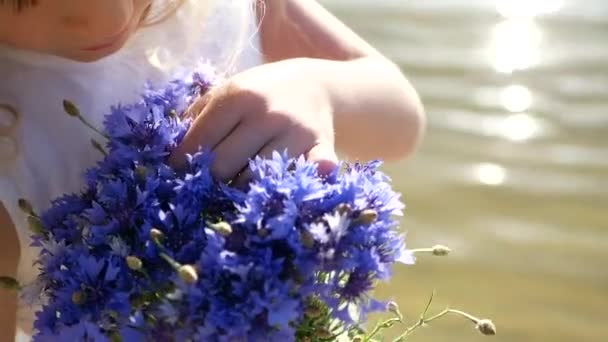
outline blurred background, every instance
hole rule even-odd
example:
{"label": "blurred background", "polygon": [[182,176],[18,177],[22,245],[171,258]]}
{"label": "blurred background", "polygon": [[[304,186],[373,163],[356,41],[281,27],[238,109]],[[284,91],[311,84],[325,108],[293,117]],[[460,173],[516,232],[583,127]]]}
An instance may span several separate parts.
{"label": "blurred background", "polygon": [[[416,266],[398,268],[393,282],[381,288],[381,298],[395,298],[410,321],[416,319],[433,289],[437,290],[435,305],[437,312],[447,305],[494,319],[500,332],[491,341],[608,341],[608,0],[323,0],[326,6],[400,65],[422,96],[429,120],[429,132],[417,156],[403,164],[386,166],[408,206],[403,224],[411,248],[443,243],[455,250],[448,258],[420,257]],[[483,341],[487,340],[459,317],[449,317],[417,332],[414,341]]]}

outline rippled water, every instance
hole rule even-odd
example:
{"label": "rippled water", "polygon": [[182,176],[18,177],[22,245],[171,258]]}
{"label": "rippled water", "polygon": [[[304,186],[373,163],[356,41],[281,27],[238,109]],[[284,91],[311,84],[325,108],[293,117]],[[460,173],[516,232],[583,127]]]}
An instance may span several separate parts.
{"label": "rippled water", "polygon": [[[326,4],[339,16],[401,65],[423,98],[429,119],[429,132],[418,155],[407,163],[387,167],[409,206],[403,223],[411,245],[419,246],[446,243],[456,251],[447,259],[420,258],[417,266],[399,268],[393,283],[382,288],[382,295],[393,295],[413,320],[434,287],[438,292],[437,308],[447,304],[492,317],[500,327],[496,341],[608,341],[608,125],[608,0],[325,0]],[[458,318],[450,318],[420,332],[419,341],[478,341],[484,340]]]}

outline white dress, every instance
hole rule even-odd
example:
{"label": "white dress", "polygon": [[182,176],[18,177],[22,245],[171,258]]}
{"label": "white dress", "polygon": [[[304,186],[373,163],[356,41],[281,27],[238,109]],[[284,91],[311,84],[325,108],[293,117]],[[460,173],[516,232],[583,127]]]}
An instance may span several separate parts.
{"label": "white dress", "polygon": [[[161,85],[173,72],[194,67],[202,58],[214,64],[225,66],[227,60],[237,52],[241,52],[230,70],[234,72],[262,63],[256,20],[251,0],[188,0],[172,18],[155,25],[140,29],[120,52],[93,63],[80,63],[0,46],[0,197],[18,231],[22,253],[18,271],[19,280],[26,284],[36,278],[36,268],[32,266],[36,253],[29,245],[30,235],[24,216],[17,207],[18,198],[27,198],[39,212],[48,207],[51,199],[68,192],[76,192],[81,188],[83,171],[94,164],[99,155],[89,146],[93,133],[75,119],[64,114],[61,101],[68,99],[77,104],[88,120],[98,127],[111,105],[119,103],[130,103],[137,99],[146,80]],[[18,314],[19,326],[31,326],[34,310],[21,303]],[[30,339],[22,332],[18,332],[18,340],[23,341]],[[16,110],[19,114],[16,118],[6,105]]]}

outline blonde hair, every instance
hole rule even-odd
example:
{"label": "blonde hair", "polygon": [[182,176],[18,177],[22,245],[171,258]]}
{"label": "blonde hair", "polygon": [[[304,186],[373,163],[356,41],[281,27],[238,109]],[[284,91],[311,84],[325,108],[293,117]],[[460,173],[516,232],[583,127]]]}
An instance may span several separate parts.
{"label": "blonde hair", "polygon": [[[250,2],[250,6],[241,6],[238,12],[240,25],[237,36],[232,47],[232,53],[227,59],[227,66],[228,70],[233,72],[238,65],[238,62],[242,54],[246,49],[248,47],[252,47],[252,41],[259,30],[259,23],[257,21],[258,17],[257,15],[256,2],[261,3],[264,1],[260,0],[237,0],[240,1]],[[250,29],[253,25],[255,28],[252,33]],[[249,22],[254,19],[254,22]]]}
{"label": "blonde hair", "polygon": [[[239,26],[234,38],[223,42],[223,43],[232,45],[225,50],[231,52],[221,57],[221,61],[215,66],[220,73],[227,76],[237,71],[242,53],[248,48],[252,47],[251,41],[258,32],[259,24],[257,21],[261,18],[257,12],[257,8],[263,8],[264,0],[154,0],[153,3],[141,25],[142,28],[153,27],[170,19],[177,14],[181,7],[189,1],[200,9],[199,20],[212,20],[211,15],[212,15],[211,2],[216,1],[222,3],[231,1],[230,6],[235,7],[233,13],[237,17],[233,19],[238,22]],[[255,28],[252,35],[252,26]]]}
{"label": "blonde hair", "polygon": [[141,25],[143,27],[155,25],[161,23],[176,13],[179,8],[185,3],[185,0],[165,0],[162,7],[153,11],[149,9]]}
{"label": "blonde hair", "polygon": [[[222,62],[217,65],[214,65],[220,77],[225,79],[239,71],[239,64],[243,53],[248,47],[253,49],[252,41],[259,30],[259,24],[264,14],[264,0],[229,0],[240,4],[234,12],[238,17],[239,27],[237,31],[236,38],[224,43],[232,45],[226,50],[230,51],[224,56],[220,56]],[[183,5],[190,1],[199,6],[206,6],[200,11],[205,13],[200,17],[208,16],[212,12],[207,4],[200,4],[211,0],[153,0],[154,6],[151,6],[141,24],[141,28],[152,28],[174,17]],[[11,129],[16,126],[21,117],[20,113],[16,109],[9,105],[0,103],[0,107],[6,107],[5,109],[15,116],[15,124],[7,129]],[[228,0],[212,0],[217,2],[230,1]],[[4,133],[0,129],[0,136]],[[252,26],[255,28],[252,33]]]}

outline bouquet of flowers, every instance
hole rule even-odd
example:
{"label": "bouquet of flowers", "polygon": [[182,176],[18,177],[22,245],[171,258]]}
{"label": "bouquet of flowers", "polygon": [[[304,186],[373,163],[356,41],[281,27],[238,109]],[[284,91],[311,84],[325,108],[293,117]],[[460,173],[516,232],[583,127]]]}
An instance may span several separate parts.
{"label": "bouquet of flowers", "polygon": [[[377,280],[389,280],[394,263],[412,264],[415,252],[430,252],[436,255],[446,254],[449,250],[441,245],[431,249],[407,250],[395,218],[404,207],[398,194],[392,190],[387,176],[379,170],[380,162],[345,164],[328,176],[318,175],[315,163],[277,152],[269,159],[256,158],[249,163],[253,177],[247,189],[238,189],[215,180],[209,172],[214,155],[204,150],[189,156],[187,166],[177,171],[168,165],[168,157],[188,129],[190,121],[180,116],[195,98],[213,86],[214,76],[209,67],[175,80],[162,89],[148,87],[138,103],[113,107],[98,132],[105,142],[93,141],[93,145],[103,156],[102,160],[87,172],[84,189],[79,194],[69,194],[55,200],[49,209],[38,215],[25,199],[19,202],[34,232],[33,244],[41,250],[37,263],[40,274],[34,283],[22,288],[24,297],[42,306],[36,315],[34,340],[89,341],[347,341],[371,341],[382,330],[404,321],[395,303],[381,303],[370,295]],[[492,323],[455,310],[447,310],[430,318],[424,315],[397,340],[404,340],[416,327],[449,313],[458,313],[473,321],[482,333],[494,334]],[[388,310],[396,316],[368,331],[363,328],[367,312]],[[65,112],[90,126],[73,103],[64,101]],[[11,278],[1,278],[0,284],[16,288],[22,287]]]}

